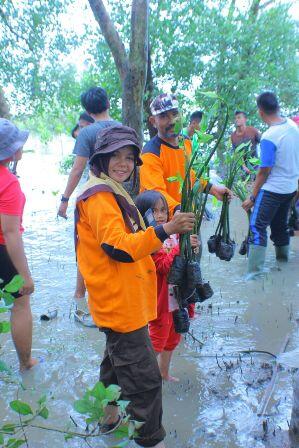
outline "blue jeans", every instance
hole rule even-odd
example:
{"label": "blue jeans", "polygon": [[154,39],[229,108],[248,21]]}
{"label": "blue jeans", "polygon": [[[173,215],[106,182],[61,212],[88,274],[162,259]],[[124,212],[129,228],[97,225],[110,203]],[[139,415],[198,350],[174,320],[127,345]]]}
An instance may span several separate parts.
{"label": "blue jeans", "polygon": [[249,243],[254,245],[267,246],[267,228],[270,224],[271,233],[270,237],[275,246],[284,246],[289,245],[290,238],[288,230],[288,215],[292,199],[296,192],[289,194],[281,194],[275,193],[261,189],[256,198],[250,223],[250,228],[251,234]]}

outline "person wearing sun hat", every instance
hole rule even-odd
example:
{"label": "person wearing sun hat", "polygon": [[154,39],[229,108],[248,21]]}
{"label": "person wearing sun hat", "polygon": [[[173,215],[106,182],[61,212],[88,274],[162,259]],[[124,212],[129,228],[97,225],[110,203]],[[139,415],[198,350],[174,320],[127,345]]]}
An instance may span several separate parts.
{"label": "person wearing sun hat", "polygon": [[[151,254],[161,248],[164,240],[171,234],[190,232],[194,224],[194,214],[182,213],[166,224],[146,228],[141,215],[122,184],[132,176],[136,180],[136,167],[142,164],[140,157],[140,146],[136,132],[128,126],[116,125],[105,129],[97,135],[95,151],[90,160],[91,173],[89,181],[84,185],[76,201],[75,228],[75,240],[78,265],[87,286],[89,307],[93,320],[106,337],[106,349],[101,363],[100,379],[106,387],[112,384],[117,384],[121,387],[122,399],[130,401],[127,410],[133,419],[144,423],[138,432],[135,442],[140,446],[164,448],[165,431],[162,425],[162,381],[155,353],[151,344],[147,328],[148,322],[156,317],[157,307],[156,272]],[[107,406],[106,424],[102,425],[101,433],[110,433],[122,422],[116,406]]]}
{"label": "person wearing sun hat", "polygon": [[17,273],[22,276],[24,280],[24,284],[15,295],[15,299],[11,312],[11,331],[17,354],[19,359],[20,367],[22,371],[33,367],[37,361],[31,358],[32,330],[32,318],[30,306],[30,294],[34,291],[34,287],[23,246],[22,235],[23,230],[22,223],[22,218],[25,201],[25,197],[22,191],[17,177],[8,170],[7,165],[12,161],[17,161],[21,159],[22,155],[22,149],[28,138],[30,132],[20,130],[11,122],[6,119],[0,118],[0,278],[2,281],[1,287],[10,282]]}

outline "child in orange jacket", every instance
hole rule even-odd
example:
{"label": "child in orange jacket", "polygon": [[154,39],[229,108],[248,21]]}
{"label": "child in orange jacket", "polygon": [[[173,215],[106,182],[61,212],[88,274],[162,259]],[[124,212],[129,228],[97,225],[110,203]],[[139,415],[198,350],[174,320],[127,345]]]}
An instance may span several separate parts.
{"label": "child in orange jacket", "polygon": [[[172,286],[168,284],[167,279],[168,274],[175,256],[179,254],[179,243],[177,235],[172,235],[163,243],[163,247],[152,255],[156,267],[157,281],[157,292],[158,296],[157,307],[157,318],[149,322],[149,333],[155,351],[158,356],[158,362],[162,378],[167,381],[179,381],[179,379],[169,374],[170,364],[173,352],[179,343],[182,335],[175,333],[172,314],[172,312],[179,307],[172,293]],[[136,204],[147,225],[163,225],[169,220],[169,209],[165,197],[159,192],[153,190],[149,190],[140,194],[136,199]],[[198,248],[199,244],[197,235],[191,235],[191,244],[194,249]],[[191,305],[189,311],[190,318],[194,316],[194,305]]]}

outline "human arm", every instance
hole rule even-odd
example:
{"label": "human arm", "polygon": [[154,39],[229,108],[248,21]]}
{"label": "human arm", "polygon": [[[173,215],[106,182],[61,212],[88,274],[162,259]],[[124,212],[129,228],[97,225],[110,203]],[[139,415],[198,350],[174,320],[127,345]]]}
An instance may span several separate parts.
{"label": "human arm", "polygon": [[179,245],[177,245],[169,252],[168,252],[163,248],[159,251],[152,255],[156,267],[156,271],[162,275],[167,275],[170,270],[172,264],[175,256],[180,254],[179,253]]}
{"label": "human arm", "polygon": [[257,196],[260,190],[266,181],[271,171],[271,170],[275,163],[276,153],[276,147],[273,142],[264,138],[261,142],[261,164],[256,176],[256,178],[253,186],[252,195],[243,202],[242,207],[246,212],[252,208],[254,204],[255,199]]}
{"label": "human arm", "polygon": [[253,186],[252,195],[248,198],[242,203],[242,207],[246,212],[250,210],[253,207],[255,199],[257,196],[260,190],[266,181],[268,176],[269,176],[271,169],[271,167],[265,167],[263,168],[259,168],[258,172],[257,173],[255,181]]}
{"label": "human arm", "polygon": [[1,213],[0,216],[1,227],[6,246],[7,251],[10,258],[13,264],[18,272],[23,278],[25,282],[23,286],[20,290],[20,294],[25,295],[31,294],[34,290],[34,286],[29,269],[24,249],[22,238],[20,231],[20,216],[7,215]]}
{"label": "human arm", "polygon": [[[75,159],[74,164],[68,178],[67,184],[63,196],[66,198],[70,198],[70,197],[77,186],[81,178],[87,162],[89,158],[80,156],[76,156]],[[58,216],[65,218],[67,217],[66,213],[68,206],[68,202],[61,202],[58,211]]]}
{"label": "human arm", "polygon": [[192,213],[184,213],[176,215],[171,221],[163,225],[155,227],[149,227],[144,231],[139,231],[135,233],[129,233],[127,229],[121,212],[113,194],[106,192],[102,192],[94,195],[87,200],[84,204],[85,212],[94,237],[103,250],[112,258],[117,261],[124,262],[133,262],[153,253],[160,249],[164,240],[170,235],[178,232],[183,233],[189,232],[193,228],[195,219]]}

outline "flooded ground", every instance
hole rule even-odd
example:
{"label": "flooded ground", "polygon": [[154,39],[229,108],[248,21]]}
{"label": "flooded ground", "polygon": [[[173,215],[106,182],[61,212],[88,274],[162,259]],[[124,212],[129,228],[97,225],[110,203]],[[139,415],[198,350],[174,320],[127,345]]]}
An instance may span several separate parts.
{"label": "flooded ground", "polygon": [[[174,355],[173,373],[181,379],[180,384],[165,384],[164,389],[164,422],[167,433],[166,446],[174,448],[226,448],[298,447],[298,443],[289,441],[287,435],[292,403],[292,373],[284,368],[278,371],[276,387],[262,418],[257,415],[275,366],[274,358],[269,355],[239,353],[245,350],[265,350],[277,355],[287,340],[287,351],[299,346],[297,322],[299,289],[299,237],[291,240],[292,251],[290,263],[277,265],[271,243],[267,255],[267,267],[270,271],[263,278],[249,282],[243,281],[247,260],[237,253],[231,262],[222,261],[207,252],[206,240],[214,231],[215,222],[205,222],[203,232],[204,251],[202,269],[205,278],[210,281],[215,293],[212,299],[199,306],[191,327],[194,337],[204,343],[203,349],[188,335]],[[26,232],[24,236],[29,262],[37,288],[31,301],[34,320],[33,353],[40,361],[39,365],[21,379],[28,390],[23,391],[8,379],[0,378],[0,421],[10,421],[14,415],[7,404],[18,396],[33,403],[45,392],[48,396],[50,415],[47,425],[63,427],[72,423],[70,416],[83,428],[83,423],[72,407],[72,403],[97,381],[100,361],[103,352],[104,338],[96,329],[86,328],[74,322],[71,307],[76,275],[73,245],[73,233],[72,204],[70,208],[70,217],[67,221],[55,219],[60,194],[67,178],[58,174],[58,162],[63,152],[58,144],[53,150],[25,154],[19,169],[20,180],[27,197],[26,213],[24,221]],[[72,448],[87,446],[82,441],[73,439],[66,442],[60,434],[32,429],[29,433],[29,447],[36,448],[66,446]],[[235,199],[232,205],[232,226],[234,239],[240,244],[247,231],[246,216]],[[13,345],[8,335],[1,339],[3,357],[17,374],[17,360]],[[40,322],[40,315],[50,308],[58,308],[58,318],[49,322]],[[112,446],[113,438],[90,442],[90,446],[99,448]]]}

